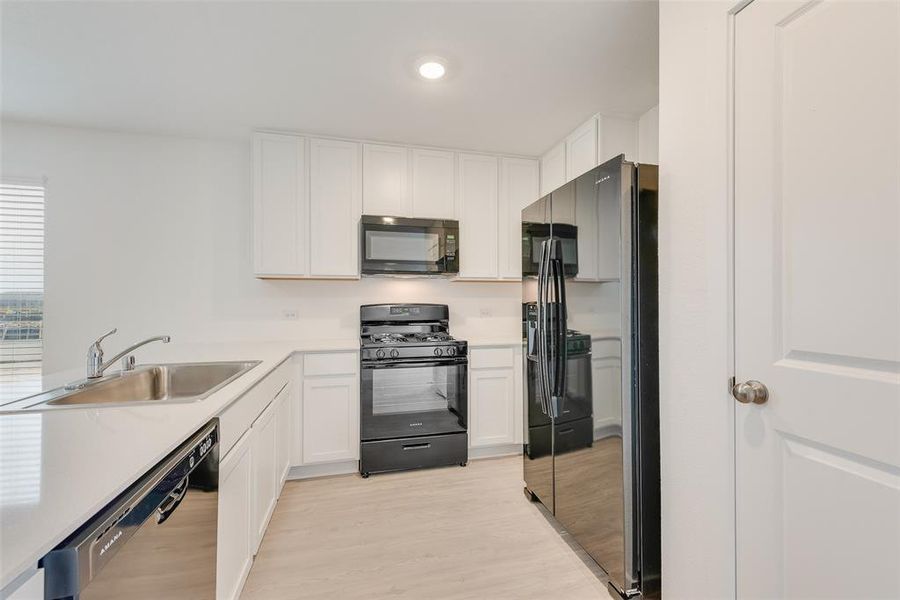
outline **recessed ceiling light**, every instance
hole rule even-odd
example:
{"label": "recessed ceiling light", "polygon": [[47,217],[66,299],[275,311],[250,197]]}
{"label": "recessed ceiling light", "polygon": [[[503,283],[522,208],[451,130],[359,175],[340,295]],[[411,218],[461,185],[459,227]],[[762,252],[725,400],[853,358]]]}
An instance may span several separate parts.
{"label": "recessed ceiling light", "polygon": [[444,77],[446,73],[446,68],[444,64],[441,60],[434,58],[427,58],[429,59],[424,59],[418,63],[417,70],[420,76],[428,80],[438,80]]}

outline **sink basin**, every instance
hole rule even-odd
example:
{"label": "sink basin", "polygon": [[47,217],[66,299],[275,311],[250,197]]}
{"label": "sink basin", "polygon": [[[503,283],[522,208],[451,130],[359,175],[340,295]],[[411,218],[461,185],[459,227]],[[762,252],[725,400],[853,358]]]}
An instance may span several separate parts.
{"label": "sink basin", "polygon": [[133,370],[114,374],[94,381],[83,382],[83,387],[61,388],[40,394],[18,403],[24,409],[44,410],[54,408],[96,406],[121,406],[139,404],[184,402],[201,400],[257,365],[259,361],[242,362],[182,363],[139,366]]}

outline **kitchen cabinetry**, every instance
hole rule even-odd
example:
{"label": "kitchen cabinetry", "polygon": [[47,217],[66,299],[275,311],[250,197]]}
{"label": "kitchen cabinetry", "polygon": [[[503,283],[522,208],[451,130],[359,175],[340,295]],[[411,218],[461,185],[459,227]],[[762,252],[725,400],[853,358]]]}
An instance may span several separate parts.
{"label": "kitchen cabinetry", "polygon": [[308,206],[305,158],[305,139],[297,136],[271,133],[256,133],[253,137],[253,209],[254,231],[254,268],[258,277],[305,276],[309,271],[308,238]]}
{"label": "kitchen cabinetry", "polygon": [[520,443],[522,439],[522,414],[521,389],[517,382],[521,381],[521,351],[517,348],[509,347],[472,348],[470,355],[469,386],[469,445],[473,448],[507,445]]}
{"label": "kitchen cabinetry", "polygon": [[500,158],[500,178],[498,211],[500,218],[498,237],[499,267],[499,278],[504,279],[520,279],[522,270],[521,257],[521,221],[522,209],[538,199],[539,191],[539,166],[537,161],[529,159],[505,158]]}
{"label": "kitchen cabinetry", "polygon": [[598,122],[597,118],[593,117],[569,135],[565,140],[566,150],[566,180],[570,181],[597,165],[597,147],[598,142],[597,127]]}
{"label": "kitchen cabinetry", "polygon": [[291,450],[292,442],[291,437],[293,382],[289,382],[275,399],[276,407],[276,462],[277,487],[279,493],[289,473],[291,462]]}
{"label": "kitchen cabinetry", "polygon": [[357,277],[359,273],[359,262],[358,247],[359,241],[358,224],[361,213],[361,176],[359,143],[314,138],[310,140],[310,174],[310,275],[316,277]]}
{"label": "kitchen cabinetry", "polygon": [[540,195],[543,196],[553,191],[567,181],[566,152],[566,142],[562,141],[541,157],[540,162]]}
{"label": "kitchen cabinetry", "polygon": [[498,207],[498,159],[493,156],[473,154],[458,154],[457,188],[459,193],[460,225],[460,278],[474,278],[495,279],[499,276],[498,249],[497,241],[499,224]]}
{"label": "kitchen cabinetry", "polygon": [[355,278],[359,276],[358,259],[358,222],[361,211],[361,177],[359,144],[348,142],[270,133],[255,133],[253,137],[253,178],[254,264],[256,275],[263,278]]}
{"label": "kitchen cabinetry", "polygon": [[595,435],[604,436],[614,432],[616,428],[621,428],[622,420],[621,397],[621,342],[617,339],[603,339],[592,341],[592,375],[593,387],[592,391]]}
{"label": "kitchen cabinetry", "polygon": [[251,518],[252,511],[251,452],[251,439],[252,433],[248,430],[220,461],[219,479],[217,562],[217,600],[237,600],[251,567],[254,550],[252,541]]}
{"label": "kitchen cabinetry", "polygon": [[251,428],[251,459],[252,503],[253,555],[257,553],[265,531],[274,509],[278,493],[276,466],[277,423],[275,402],[272,402],[253,424]]}
{"label": "kitchen cabinetry", "polygon": [[621,154],[625,155],[626,160],[634,162],[638,160],[638,121],[600,115],[597,118],[597,164],[601,164]]}
{"label": "kitchen cabinetry", "polygon": [[359,381],[357,352],[336,353],[306,354],[303,361],[303,380],[301,404],[301,459],[303,465],[359,459]]}
{"label": "kitchen cabinetry", "polygon": [[417,218],[456,219],[455,153],[448,151],[413,148],[411,154],[412,216]]}
{"label": "kitchen cabinetry", "polygon": [[406,147],[374,144],[363,144],[363,214],[382,216],[400,216],[409,214],[411,210],[408,186],[409,172],[409,151]]}

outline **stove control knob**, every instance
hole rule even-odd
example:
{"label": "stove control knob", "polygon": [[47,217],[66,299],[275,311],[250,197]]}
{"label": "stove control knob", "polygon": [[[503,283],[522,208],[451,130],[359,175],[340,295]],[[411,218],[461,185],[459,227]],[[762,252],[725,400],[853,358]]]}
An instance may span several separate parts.
{"label": "stove control knob", "polygon": [[392,358],[397,358],[399,355],[399,351],[396,349],[392,349],[390,352],[391,359]]}
{"label": "stove control knob", "polygon": [[450,346],[447,351],[448,355],[453,356],[455,356],[457,353],[457,348]]}
{"label": "stove control knob", "polygon": [[385,353],[383,349],[379,349],[375,352],[376,358],[381,359],[383,359],[385,355]]}
{"label": "stove control knob", "polygon": [[442,348],[438,347],[437,346],[434,350],[434,355],[437,356],[442,356],[443,352]]}

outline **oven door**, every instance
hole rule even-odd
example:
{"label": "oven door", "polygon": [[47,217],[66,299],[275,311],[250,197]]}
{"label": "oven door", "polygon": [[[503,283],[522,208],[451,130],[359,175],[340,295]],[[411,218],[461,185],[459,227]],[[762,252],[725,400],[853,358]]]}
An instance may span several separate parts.
{"label": "oven door", "polygon": [[361,271],[363,275],[384,274],[458,274],[458,226],[453,222],[363,216],[361,223]]}
{"label": "oven door", "polygon": [[361,439],[365,441],[461,432],[466,432],[467,412],[467,359],[461,358],[453,360],[362,364],[361,375]]}

